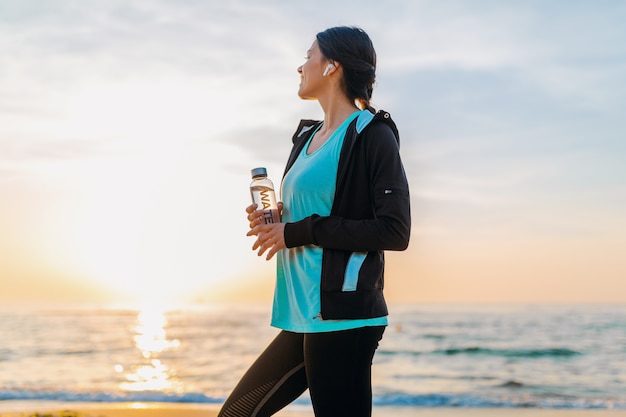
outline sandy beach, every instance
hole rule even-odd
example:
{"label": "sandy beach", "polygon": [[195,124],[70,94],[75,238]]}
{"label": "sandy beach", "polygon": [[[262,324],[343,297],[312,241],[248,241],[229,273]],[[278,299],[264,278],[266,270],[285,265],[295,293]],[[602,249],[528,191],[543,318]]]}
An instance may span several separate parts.
{"label": "sandy beach", "polygon": [[[212,417],[216,416],[220,405],[179,404],[131,403],[108,404],[94,403],[17,403],[0,403],[0,417]],[[626,410],[609,410],[605,409],[597,410],[542,409],[532,408],[458,408],[446,407],[438,408],[416,407],[374,407],[373,417],[454,417],[458,416],[477,417],[626,417]],[[275,415],[279,417],[314,417],[313,412],[304,408],[288,408]]]}

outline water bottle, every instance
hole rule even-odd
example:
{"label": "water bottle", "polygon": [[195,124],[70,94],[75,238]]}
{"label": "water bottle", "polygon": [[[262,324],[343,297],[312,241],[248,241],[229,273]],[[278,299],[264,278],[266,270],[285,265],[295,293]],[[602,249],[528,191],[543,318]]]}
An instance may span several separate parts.
{"label": "water bottle", "polygon": [[276,223],[280,223],[280,217],[275,195],[273,182],[267,177],[267,170],[263,167],[251,169],[252,181],[250,185],[250,190],[253,203],[257,204],[257,210],[263,210],[264,214],[263,217],[265,224]]}

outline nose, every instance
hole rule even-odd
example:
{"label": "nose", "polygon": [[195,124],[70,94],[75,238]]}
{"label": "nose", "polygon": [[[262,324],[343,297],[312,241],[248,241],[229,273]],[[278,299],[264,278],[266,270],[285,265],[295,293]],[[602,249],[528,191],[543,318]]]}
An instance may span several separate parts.
{"label": "nose", "polygon": [[302,66],[300,66],[297,68],[297,72],[300,74],[302,74]]}

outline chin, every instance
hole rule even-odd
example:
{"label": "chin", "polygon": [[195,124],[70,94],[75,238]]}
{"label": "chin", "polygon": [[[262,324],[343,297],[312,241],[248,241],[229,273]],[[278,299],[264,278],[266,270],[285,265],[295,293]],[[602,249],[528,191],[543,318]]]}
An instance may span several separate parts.
{"label": "chin", "polygon": [[298,92],[298,96],[300,99],[307,100],[315,100],[315,97],[312,96],[301,89],[299,89]]}

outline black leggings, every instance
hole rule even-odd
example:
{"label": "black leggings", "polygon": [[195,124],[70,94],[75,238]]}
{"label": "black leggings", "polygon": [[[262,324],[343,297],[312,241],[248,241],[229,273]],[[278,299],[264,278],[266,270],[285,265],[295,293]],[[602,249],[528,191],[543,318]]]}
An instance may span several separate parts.
{"label": "black leggings", "polygon": [[385,329],[384,325],[332,332],[303,334],[281,331],[278,335],[247,371],[224,404],[218,417],[263,417],[272,415],[296,399],[308,388],[316,417],[348,416],[359,417],[371,417],[372,400],[371,385],[371,368],[373,356]]}

